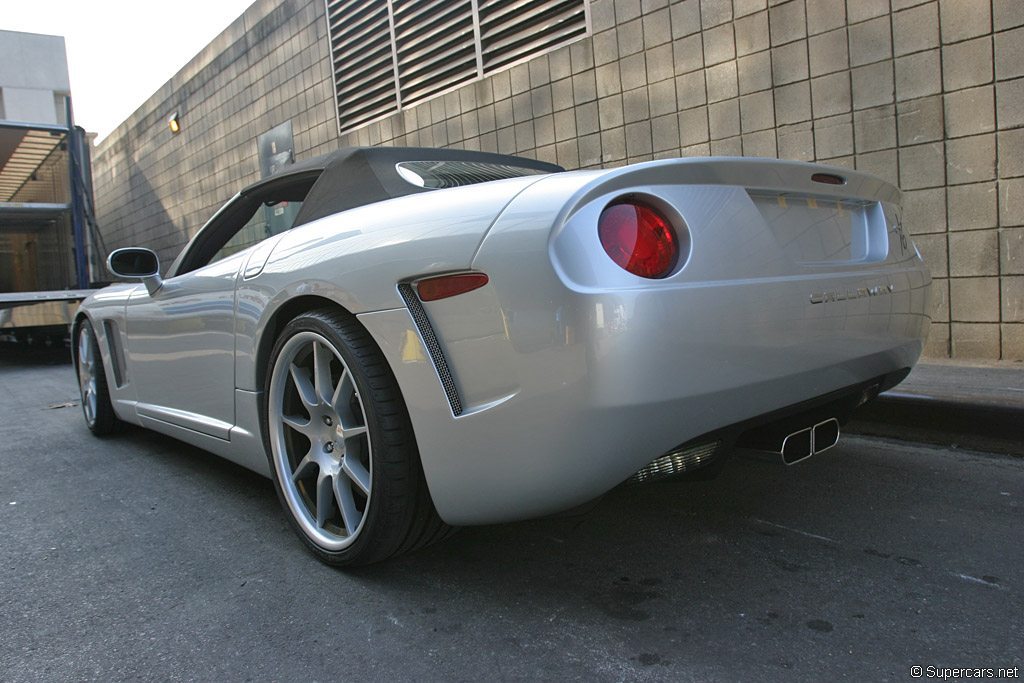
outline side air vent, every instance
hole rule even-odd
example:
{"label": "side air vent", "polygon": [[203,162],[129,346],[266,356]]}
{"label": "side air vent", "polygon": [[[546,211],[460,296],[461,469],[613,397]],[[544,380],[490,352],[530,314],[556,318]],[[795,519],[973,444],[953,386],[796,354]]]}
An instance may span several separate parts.
{"label": "side air vent", "polygon": [[123,387],[127,382],[126,365],[121,345],[120,333],[117,323],[111,320],[104,320],[103,324],[105,337],[107,342],[112,363],[114,374],[115,385],[119,388]]}
{"label": "side air vent", "polygon": [[410,284],[400,284],[398,289],[411,314],[432,361],[449,403],[454,417],[463,414],[463,407],[452,375],[440,345],[421,302]]}

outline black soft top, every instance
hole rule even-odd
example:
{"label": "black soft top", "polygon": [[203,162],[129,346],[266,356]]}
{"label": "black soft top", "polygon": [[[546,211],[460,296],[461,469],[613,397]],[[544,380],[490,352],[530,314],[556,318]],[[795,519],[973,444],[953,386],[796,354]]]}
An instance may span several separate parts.
{"label": "black soft top", "polygon": [[399,162],[434,161],[463,161],[524,167],[546,173],[564,172],[562,167],[549,163],[513,156],[465,150],[403,147],[350,147],[325,155],[291,164],[269,177],[242,190],[243,196],[267,187],[267,185],[316,178],[304,201],[295,221],[296,226],[349,209],[393,198],[432,190],[410,183],[399,175],[396,166]]}

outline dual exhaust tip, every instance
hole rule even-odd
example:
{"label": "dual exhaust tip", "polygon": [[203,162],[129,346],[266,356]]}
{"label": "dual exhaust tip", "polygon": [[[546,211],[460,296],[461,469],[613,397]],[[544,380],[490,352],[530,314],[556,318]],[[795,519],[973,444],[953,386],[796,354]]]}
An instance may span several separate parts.
{"label": "dual exhaust tip", "polygon": [[792,432],[794,425],[790,421],[786,427],[778,423],[754,429],[743,434],[737,441],[737,446],[758,451],[774,453],[780,455],[783,463],[787,465],[795,464],[835,446],[839,442],[840,432],[840,424],[837,418],[832,417]]}
{"label": "dual exhaust tip", "polygon": [[792,465],[835,446],[838,442],[840,434],[840,426],[837,418],[830,418],[815,425],[787,435],[783,440],[780,451],[783,463],[787,465]]}

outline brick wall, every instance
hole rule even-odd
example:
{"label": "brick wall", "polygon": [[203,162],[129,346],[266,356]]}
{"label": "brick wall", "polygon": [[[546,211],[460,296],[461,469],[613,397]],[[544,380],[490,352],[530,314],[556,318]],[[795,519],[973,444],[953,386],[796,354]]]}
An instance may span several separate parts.
{"label": "brick wall", "polygon": [[[532,156],[571,168],[615,165],[681,155],[747,155],[809,160],[867,170],[899,184],[904,189],[905,221],[935,274],[934,321],[927,352],[930,356],[1024,359],[1024,196],[1024,0],[591,0],[592,37],[340,136],[335,124],[323,6],[319,0],[256,4],[102,144],[96,154],[96,190],[101,224],[112,246],[133,242],[156,245],[167,259],[238,186],[257,177],[255,136],[291,118],[300,159],[349,144],[451,146]],[[181,101],[184,131],[172,138],[164,121]]]}

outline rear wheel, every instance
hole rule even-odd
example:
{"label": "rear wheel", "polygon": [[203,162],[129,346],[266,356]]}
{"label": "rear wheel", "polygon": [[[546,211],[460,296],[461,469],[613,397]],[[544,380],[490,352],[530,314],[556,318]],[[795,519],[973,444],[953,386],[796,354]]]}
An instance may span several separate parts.
{"label": "rear wheel", "polygon": [[78,327],[75,349],[75,359],[83,410],[87,425],[94,434],[100,436],[112,433],[119,422],[113,410],[109,395],[108,387],[98,342],[94,330],[90,321],[84,319]]}
{"label": "rear wheel", "polygon": [[447,534],[448,527],[438,518],[427,491],[409,418],[396,382],[380,350],[353,316],[340,312],[322,310],[301,315],[286,325],[275,345],[267,378],[263,416],[268,455],[280,501],[300,538],[321,560],[334,565],[366,564],[423,546]]}

